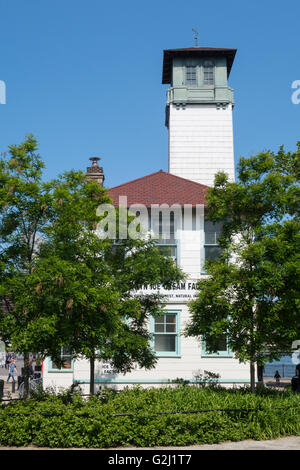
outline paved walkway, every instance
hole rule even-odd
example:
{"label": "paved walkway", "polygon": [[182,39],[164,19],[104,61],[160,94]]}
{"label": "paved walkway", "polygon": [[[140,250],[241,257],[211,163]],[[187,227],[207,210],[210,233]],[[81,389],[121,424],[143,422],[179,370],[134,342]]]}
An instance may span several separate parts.
{"label": "paved walkway", "polygon": [[4,379],[4,394],[3,398],[4,400],[10,398],[19,398],[18,389],[17,391],[18,386],[17,377],[19,375],[21,375],[21,368],[23,367],[24,363],[24,362],[20,360],[16,360],[17,372],[16,374],[15,372],[15,391],[13,394],[12,389],[12,378],[7,384],[8,373],[9,375],[8,369],[5,369],[5,367],[0,367],[0,379]]}
{"label": "paved walkway", "polygon": [[[178,448],[176,449],[195,450],[300,450],[300,437],[288,437],[284,438],[280,438],[275,440],[257,441],[250,440],[238,442],[229,442],[218,444],[204,445],[200,445],[185,447]],[[163,448],[166,449],[172,449],[170,448]]]}

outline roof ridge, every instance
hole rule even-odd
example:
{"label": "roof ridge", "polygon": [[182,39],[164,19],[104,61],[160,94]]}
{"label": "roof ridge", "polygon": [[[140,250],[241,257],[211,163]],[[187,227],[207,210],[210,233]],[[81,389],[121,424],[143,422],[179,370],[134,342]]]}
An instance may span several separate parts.
{"label": "roof ridge", "polygon": [[166,173],[165,171],[161,170],[154,172],[147,175],[141,176],[143,177],[136,178],[127,182],[121,184],[110,188],[106,188],[109,190],[121,187],[122,186],[144,179],[148,177],[156,174],[161,172]]}
{"label": "roof ridge", "polygon": [[140,181],[147,178],[157,174],[162,173],[168,176],[182,180],[195,185],[199,187],[200,186],[203,188],[209,188],[209,186],[197,182],[180,176],[175,175],[169,172],[167,172],[163,170],[159,170],[159,171],[154,172],[135,179],[119,185],[109,188],[108,189],[108,190],[112,190],[135,182]]}

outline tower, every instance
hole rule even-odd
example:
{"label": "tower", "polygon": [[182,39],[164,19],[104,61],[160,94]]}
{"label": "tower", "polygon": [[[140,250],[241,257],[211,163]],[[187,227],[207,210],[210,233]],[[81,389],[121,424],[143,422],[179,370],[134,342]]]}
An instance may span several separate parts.
{"label": "tower", "polygon": [[210,186],[214,184],[214,175],[219,171],[223,171],[229,175],[230,181],[234,180],[234,164],[232,110],[234,105],[233,89],[228,86],[228,79],[237,49],[206,48],[194,47],[182,49],[170,49],[164,51],[162,84],[171,84],[167,91],[166,116],[166,124],[169,134],[169,172],[176,175]]}

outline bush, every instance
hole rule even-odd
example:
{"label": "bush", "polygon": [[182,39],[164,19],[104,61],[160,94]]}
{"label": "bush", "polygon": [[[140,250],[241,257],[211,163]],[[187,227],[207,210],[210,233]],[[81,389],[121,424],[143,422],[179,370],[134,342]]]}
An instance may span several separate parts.
{"label": "bush", "polygon": [[[104,448],[120,446],[180,446],[194,444],[215,443],[229,440],[236,441],[247,439],[270,439],[290,435],[300,435],[300,408],[299,395],[288,391],[263,390],[254,395],[247,388],[237,389],[225,389],[207,386],[201,388],[179,384],[176,388],[144,389],[139,388],[129,389],[116,393],[108,390],[97,396],[85,399],[78,393],[62,392],[57,395],[49,392],[41,396],[23,401],[13,402],[0,409],[0,446],[25,446],[32,444],[42,447],[73,447]],[[188,414],[179,412],[219,409],[220,410]],[[173,414],[164,412],[178,412]]]}

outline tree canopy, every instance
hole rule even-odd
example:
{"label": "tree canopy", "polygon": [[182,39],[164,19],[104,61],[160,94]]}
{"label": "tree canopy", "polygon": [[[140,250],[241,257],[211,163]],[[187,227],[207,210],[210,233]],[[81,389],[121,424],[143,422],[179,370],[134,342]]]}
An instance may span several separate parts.
{"label": "tree canopy", "polygon": [[[143,236],[134,238],[120,238],[117,231],[115,239],[100,237],[96,227],[105,217],[97,212],[98,207],[111,203],[106,190],[95,182],[88,180],[83,172],[72,170],[47,183],[42,181],[42,170],[45,166],[37,153],[37,141],[30,135],[21,145],[9,147],[9,158],[2,158],[0,164],[0,194],[1,226],[0,230],[1,262],[0,295],[8,307],[0,312],[0,334],[5,341],[9,342],[14,350],[27,354],[31,351],[39,351],[43,357],[50,356],[59,364],[61,347],[68,347],[73,357],[84,356],[91,361],[91,392],[93,388],[95,359],[110,359],[118,370],[123,372],[131,370],[136,363],[143,367],[149,368],[154,366],[156,358],[150,346],[150,339],[147,323],[150,315],[158,315],[161,311],[160,296],[156,294],[136,294],[143,287],[159,283],[167,287],[183,278],[183,274],[174,264],[172,258],[161,253],[153,240]],[[126,211],[125,222],[128,226],[134,217]],[[119,213],[118,208],[115,216],[117,224]]]}
{"label": "tree canopy", "polygon": [[219,242],[223,254],[218,259],[206,263],[207,278],[200,281],[198,298],[190,304],[191,319],[185,331],[186,336],[202,337],[211,353],[217,351],[220,337],[226,336],[229,347],[241,361],[249,361],[251,366],[251,384],[254,389],[254,364],[263,365],[267,359],[277,359],[282,351],[289,351],[293,340],[300,338],[299,305],[299,169],[300,142],[295,152],[285,152],[282,146],[277,153],[269,151],[263,152],[249,158],[241,158],[237,167],[238,178],[236,182],[230,182],[224,173],[216,174],[214,187],[209,189],[207,197],[207,217],[214,222],[222,221],[223,227]]}

